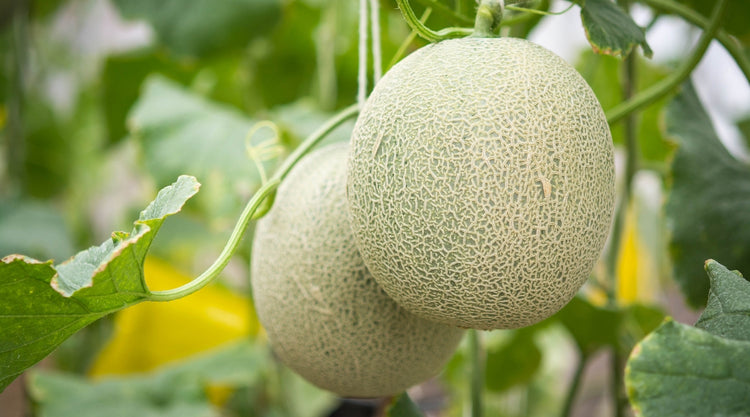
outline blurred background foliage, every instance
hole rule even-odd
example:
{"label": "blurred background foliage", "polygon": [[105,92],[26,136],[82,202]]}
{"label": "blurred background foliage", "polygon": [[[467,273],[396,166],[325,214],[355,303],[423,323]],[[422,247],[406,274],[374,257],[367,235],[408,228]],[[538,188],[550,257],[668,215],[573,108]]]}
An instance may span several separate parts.
{"label": "blurred background foliage", "polygon": [[[146,264],[146,277],[153,290],[175,287],[201,271],[215,259],[243,205],[259,185],[262,174],[272,171],[289,151],[336,111],[354,102],[357,90],[357,3],[349,0],[192,0],[187,7],[183,0],[0,0],[0,256],[15,253],[59,261],[110,236],[111,230],[126,230],[159,189],[184,173],[195,175],[203,185],[201,193],[162,228]],[[104,319],[78,333],[16,387],[25,384],[27,400],[12,410],[47,416],[212,416],[225,415],[278,416],[371,415],[380,404],[376,401],[342,401],[307,384],[274,361],[253,312],[247,277],[251,238],[244,239],[244,247],[226,269],[221,282],[183,300],[162,304],[146,303]],[[617,289],[593,278],[574,301],[553,318],[526,329],[483,333],[486,352],[485,405],[488,416],[545,416],[558,414],[567,401],[565,386],[577,371],[586,373],[573,415],[611,415],[608,356],[625,357],[635,343],[660,323],[665,313],[690,320],[698,316],[686,307],[671,277],[663,204],[674,145],[664,139],[663,110],[669,96],[645,108],[638,123],[638,149],[644,168],[636,177],[633,197],[628,206],[617,263]],[[462,416],[469,401],[468,347],[463,344],[440,377],[409,392],[427,415]],[[589,82],[606,110],[622,101],[622,61],[583,48],[570,60]],[[379,1],[384,69],[397,58],[400,47],[412,51],[425,43],[411,35],[392,0]],[[458,0],[430,10],[430,27],[471,26],[474,0]],[[668,74],[672,63],[637,58],[638,90],[653,84]],[[726,28],[744,40],[747,36],[747,8],[735,1]],[[735,157],[746,160],[750,125],[747,107],[737,117],[738,129]],[[506,29],[510,35],[526,37],[553,18],[534,16]],[[568,3],[535,0],[531,7],[562,10]],[[351,122],[337,129],[327,141],[348,140]],[[699,12],[708,14],[711,2],[683,1]],[[417,0],[412,6],[422,16],[433,0]],[[19,392],[18,388],[0,394],[0,408]],[[612,127],[616,145],[624,143],[622,125]],[[617,293],[617,307],[606,304],[607,290]],[[594,276],[605,276],[602,262]]]}

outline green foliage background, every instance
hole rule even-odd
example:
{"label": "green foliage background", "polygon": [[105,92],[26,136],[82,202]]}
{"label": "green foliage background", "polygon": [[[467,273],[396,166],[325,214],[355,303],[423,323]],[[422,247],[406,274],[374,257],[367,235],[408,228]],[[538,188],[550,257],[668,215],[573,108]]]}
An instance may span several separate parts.
{"label": "green foliage background", "polygon": [[[275,362],[263,340],[251,340],[148,374],[96,382],[86,379],[86,365],[106,341],[106,331],[88,328],[63,341],[94,320],[106,329],[113,311],[146,298],[140,268],[146,250],[197,275],[217,256],[244,204],[296,146],[336,112],[356,101],[358,4],[350,0],[238,0],[152,1],[38,0],[0,3],[0,256],[17,253],[58,264],[91,246],[85,256],[60,268],[19,257],[2,263],[0,274],[0,388],[59,346],[45,370],[35,370],[24,380],[37,415],[198,415],[327,416],[340,401],[300,380]],[[636,159],[639,171],[656,178],[664,200],[657,211],[639,207],[637,231],[652,267],[631,284],[641,286],[650,279],[648,296],[619,299],[615,258],[623,256],[612,243],[582,293],[553,318],[526,329],[483,333],[484,369],[480,385],[487,416],[540,416],[593,410],[583,398],[595,397],[595,410],[633,409],[645,416],[679,415],[685,406],[704,415],[749,415],[748,282],[733,270],[750,273],[750,164],[726,150],[689,80],[639,110],[630,131],[623,122],[611,125],[618,152]],[[608,111],[628,98],[622,83],[630,75],[620,58],[632,52],[636,92],[660,85],[676,71],[648,61],[650,26],[644,31],[627,17],[622,7],[650,7],[656,20],[677,15],[693,23],[708,20],[715,2],[655,0],[632,1],[578,0],[568,13],[579,13],[592,45],[574,63]],[[458,416],[469,407],[472,351],[465,343],[433,384],[443,415]],[[730,0],[716,36],[733,55],[744,58],[743,74],[750,80],[750,5],[742,0]],[[405,23],[393,0],[379,1],[383,61],[387,68],[403,46],[407,53],[425,44]],[[411,3],[419,17],[429,10],[429,27],[472,26],[474,0],[418,0]],[[87,269],[102,262],[127,278],[128,297],[104,289]],[[503,34],[526,37],[544,20],[559,18],[509,11]],[[251,240],[247,237],[230,265],[240,282],[246,282]],[[688,307],[698,309],[709,305],[694,327],[663,319]],[[383,406],[390,415],[415,415],[419,410],[404,395]],[[205,386],[218,383],[232,388],[230,399],[220,407],[209,401]],[[135,248],[136,259],[106,261],[123,241]],[[611,378],[628,384],[610,395],[602,382],[577,385],[583,375],[592,382]],[[349,140],[351,121],[333,131],[325,141]],[[736,122],[750,147],[750,115]],[[151,211],[138,214],[163,189],[176,181],[173,194],[157,196]],[[585,367],[607,354],[613,365],[592,371]],[[271,143],[266,159],[253,162],[247,150],[262,150]],[[64,323],[41,317],[63,311],[74,319]],[[533,0],[523,5],[548,11],[551,1]],[[204,185],[194,199],[195,183],[181,174],[195,176]],[[49,283],[76,295],[62,300]],[[278,130],[252,129],[265,119]],[[32,351],[37,355],[16,361],[12,355]],[[111,230],[132,230],[110,240]],[[249,298],[246,284],[232,287]],[[415,397],[424,410],[430,397]],[[638,190],[634,188],[630,206],[636,206]]]}

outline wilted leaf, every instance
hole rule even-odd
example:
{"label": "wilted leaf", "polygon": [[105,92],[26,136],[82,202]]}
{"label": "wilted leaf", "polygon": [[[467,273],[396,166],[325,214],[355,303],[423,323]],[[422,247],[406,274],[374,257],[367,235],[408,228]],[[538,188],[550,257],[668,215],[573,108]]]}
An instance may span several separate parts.
{"label": "wilted leaf", "polygon": [[406,392],[404,392],[394,399],[387,409],[385,415],[388,417],[422,417],[423,415],[417,406],[412,401],[409,397]]}
{"label": "wilted leaf", "polygon": [[239,387],[256,385],[263,375],[262,370],[266,363],[270,361],[264,348],[243,341],[191,359],[185,362],[152,373],[118,378],[108,378],[93,382],[77,375],[45,372],[34,372],[28,382],[30,395],[38,404],[40,415],[51,417],[97,417],[101,416],[116,417],[160,417],[165,416],[184,417],[221,416],[220,411],[211,404],[207,395],[207,389],[212,386]]}
{"label": "wilted leaf", "polygon": [[277,0],[192,0],[187,6],[183,0],[115,0],[114,3],[125,17],[134,19],[139,18],[146,19],[153,27],[160,42],[177,54],[196,56],[204,56],[244,47],[255,37],[269,32],[279,18],[281,11],[281,2]]}
{"label": "wilted leaf", "polygon": [[705,265],[711,284],[707,306],[695,326],[715,335],[735,340],[750,341],[750,283],[736,272],[730,271],[724,266],[713,260],[708,260]]}
{"label": "wilted leaf", "polygon": [[671,252],[673,260],[674,276],[692,306],[704,305],[708,296],[709,282],[700,267],[707,258],[721,259],[724,263],[742,271],[750,271],[750,186],[750,167],[734,158],[723,146],[713,129],[710,119],[703,108],[691,84],[687,83],[682,87],[682,91],[668,106],[665,119],[667,135],[676,140],[679,146],[672,163],[672,187],[666,206],[666,214],[671,231]]}
{"label": "wilted leaf", "polygon": [[630,54],[634,46],[638,45],[642,47],[645,56],[652,57],[652,51],[646,41],[644,30],[635,23],[630,16],[611,0],[572,0],[581,6],[581,17],[588,40],[595,52],[621,57],[625,57]]}
{"label": "wilted leaf", "polygon": [[689,326],[671,321],[667,321],[632,350],[626,369],[626,385],[629,397],[637,415],[647,417],[718,416],[746,416],[750,406],[750,342],[729,340]]}
{"label": "wilted leaf", "polygon": [[187,199],[197,192],[198,185],[193,177],[180,177],[176,183],[162,190],[154,201],[142,212],[131,233],[119,232],[101,245],[81,252],[68,261],[55,267],[49,262],[42,262],[19,255],[11,255],[0,261],[0,320],[0,391],[4,388],[24,370],[42,359],[76,331],[103,316],[144,300],[149,294],[142,273],[146,251],[166,217],[179,211]]}

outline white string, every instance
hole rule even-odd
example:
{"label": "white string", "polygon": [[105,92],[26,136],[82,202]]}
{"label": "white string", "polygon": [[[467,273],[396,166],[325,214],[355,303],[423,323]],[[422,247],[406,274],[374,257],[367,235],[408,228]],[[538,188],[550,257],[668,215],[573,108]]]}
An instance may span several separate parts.
{"label": "white string", "polygon": [[373,54],[373,68],[374,86],[379,81],[382,75],[382,60],[381,41],[379,9],[379,0],[370,0],[371,26]]}
{"label": "white string", "polygon": [[359,0],[359,37],[358,54],[359,58],[358,67],[358,87],[357,102],[360,108],[364,105],[367,93],[367,31],[368,15],[367,0]]}

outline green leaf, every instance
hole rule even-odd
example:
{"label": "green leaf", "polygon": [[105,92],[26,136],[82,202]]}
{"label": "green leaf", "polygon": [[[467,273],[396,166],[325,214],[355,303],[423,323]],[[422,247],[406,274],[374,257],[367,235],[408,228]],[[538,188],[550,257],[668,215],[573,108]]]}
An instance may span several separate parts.
{"label": "green leaf", "polygon": [[627,363],[625,380],[629,398],[638,416],[650,417],[715,416],[746,416],[750,405],[750,342],[729,340],[671,320],[665,323],[635,347]]}
{"label": "green leaf", "polygon": [[50,204],[37,201],[7,201],[0,203],[0,256],[15,253],[24,253],[36,258],[51,259],[65,259],[75,252],[70,234],[63,217],[58,210]]}
{"label": "green leaf", "polygon": [[750,283],[739,274],[728,269],[714,260],[710,260],[706,262],[705,268],[709,276],[711,284],[707,306],[695,326],[715,335],[735,340],[750,341]]}
{"label": "green leaf", "polygon": [[[199,197],[198,202],[213,220],[219,217],[234,217],[245,198],[252,194],[259,185],[260,181],[257,167],[248,156],[246,138],[256,123],[230,107],[218,105],[190,92],[179,85],[161,76],[152,76],[146,80],[143,93],[129,114],[129,129],[141,144],[147,169],[159,185],[167,183],[177,176],[186,173],[200,178],[209,192]],[[261,129],[252,139],[253,146],[271,137],[270,129]],[[264,164],[264,169],[271,170],[273,160]]]}
{"label": "green leaf", "polygon": [[136,51],[125,54],[110,56],[105,60],[101,78],[101,94],[108,134],[110,143],[118,142],[126,136],[126,119],[128,111],[137,100],[141,85],[149,74],[157,72],[165,75],[184,84],[188,83],[194,74],[187,65],[167,59],[166,54],[160,54],[153,51]]}
{"label": "green leaf", "polygon": [[253,38],[268,33],[279,19],[281,12],[281,2],[277,0],[192,0],[188,7],[183,0],[115,0],[114,2],[124,16],[131,19],[144,18],[153,26],[160,42],[176,54],[200,57],[246,47]]}
{"label": "green leaf", "polygon": [[517,331],[510,341],[495,349],[488,349],[485,368],[485,385],[489,390],[499,392],[504,391],[518,385],[525,385],[533,378],[541,363],[542,353],[533,338],[533,332]]}
{"label": "green leaf", "polygon": [[36,372],[31,375],[28,384],[31,396],[37,404],[41,415],[49,417],[97,417],[105,415],[110,417],[213,416],[220,416],[221,412],[212,405],[206,395],[206,389],[210,386],[236,387],[256,386],[261,382],[262,370],[270,360],[264,348],[247,342],[241,342],[192,358],[187,361],[147,374],[91,381],[77,375],[48,372]]}
{"label": "green leaf", "polygon": [[642,47],[645,56],[652,57],[652,51],[646,41],[644,30],[636,24],[628,14],[610,0],[572,0],[581,7],[581,18],[588,39],[595,52],[624,58],[629,55],[634,46],[638,45]]}
{"label": "green leaf", "polygon": [[708,295],[709,281],[699,268],[707,258],[718,259],[736,269],[750,271],[750,181],[750,167],[734,158],[721,143],[691,84],[687,83],[682,87],[682,91],[668,106],[666,114],[666,134],[678,142],[679,146],[672,163],[671,191],[666,204],[666,217],[671,230],[671,248],[674,276],[690,304],[697,307],[705,304]]}
{"label": "green leaf", "polygon": [[423,417],[423,415],[417,406],[409,397],[406,392],[404,392],[394,399],[388,407],[387,407],[385,416],[389,417]]}
{"label": "green leaf", "polygon": [[552,318],[560,320],[570,333],[581,352],[586,356],[601,348],[609,346],[616,346],[618,342],[622,315],[620,311],[608,308],[595,306],[580,296],[577,296]]}
{"label": "green leaf", "polygon": [[50,262],[42,262],[19,255],[8,256],[0,262],[0,321],[0,391],[4,388],[24,370],[42,359],[78,330],[105,315],[146,299],[149,293],[143,278],[143,263],[147,250],[165,218],[179,211],[186,200],[196,193],[199,185],[194,178],[182,176],[172,185],[160,191],[155,200],[142,212],[131,233],[118,232],[102,244],[81,252],[68,261],[54,268]]}

